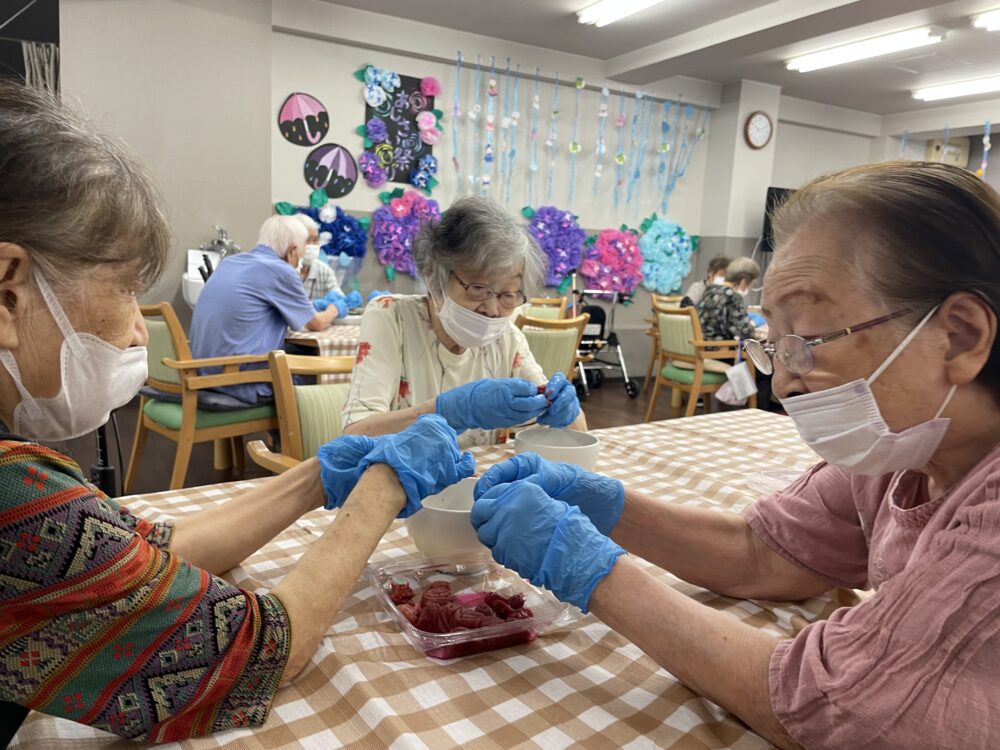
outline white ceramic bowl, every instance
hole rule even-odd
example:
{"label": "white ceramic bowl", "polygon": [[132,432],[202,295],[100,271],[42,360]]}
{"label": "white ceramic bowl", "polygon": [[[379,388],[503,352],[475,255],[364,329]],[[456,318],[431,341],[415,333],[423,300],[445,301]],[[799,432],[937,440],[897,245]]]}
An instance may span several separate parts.
{"label": "white ceramic bowl", "polygon": [[588,471],[594,471],[600,452],[601,444],[599,438],[588,433],[566,429],[557,429],[546,427],[532,427],[515,433],[515,453],[533,452],[550,461],[574,464]]}
{"label": "white ceramic bowl", "polygon": [[414,544],[425,557],[435,557],[469,553],[480,553],[488,556],[489,552],[479,541],[470,520],[471,509],[473,504],[473,489],[478,477],[469,477],[435,495],[423,499],[422,509],[405,520],[405,525]]}

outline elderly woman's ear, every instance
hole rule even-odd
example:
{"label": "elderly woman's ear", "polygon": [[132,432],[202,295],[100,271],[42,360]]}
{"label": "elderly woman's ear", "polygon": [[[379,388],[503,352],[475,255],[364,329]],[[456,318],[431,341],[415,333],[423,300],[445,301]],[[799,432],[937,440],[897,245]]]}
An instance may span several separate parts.
{"label": "elderly woman's ear", "polygon": [[18,343],[17,326],[17,318],[23,313],[29,275],[30,260],[26,251],[18,245],[12,243],[0,242],[0,347],[10,349],[17,347]]}
{"label": "elderly woman's ear", "polygon": [[945,358],[948,379],[952,384],[964,385],[975,380],[989,359],[997,334],[997,315],[986,301],[976,294],[965,292],[956,292],[946,299],[936,316],[947,337],[947,347]]}

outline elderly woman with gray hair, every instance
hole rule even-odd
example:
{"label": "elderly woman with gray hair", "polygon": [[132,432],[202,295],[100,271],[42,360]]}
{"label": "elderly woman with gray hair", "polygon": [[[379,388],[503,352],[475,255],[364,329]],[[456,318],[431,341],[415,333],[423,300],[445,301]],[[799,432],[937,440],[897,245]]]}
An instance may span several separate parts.
{"label": "elderly woman with gray hair", "polygon": [[428,295],[396,295],[377,298],[370,303],[362,318],[359,347],[349,395],[344,410],[345,433],[377,435],[399,431],[423,414],[438,413],[459,433],[462,447],[496,442],[496,430],[535,420],[556,427],[586,428],[573,385],[560,373],[547,382],[523,335],[511,322],[512,311],[526,301],[525,290],[538,287],[544,272],[544,256],[521,226],[495,203],[482,197],[457,200],[436,225],[426,225],[413,245],[416,265],[428,288]]}

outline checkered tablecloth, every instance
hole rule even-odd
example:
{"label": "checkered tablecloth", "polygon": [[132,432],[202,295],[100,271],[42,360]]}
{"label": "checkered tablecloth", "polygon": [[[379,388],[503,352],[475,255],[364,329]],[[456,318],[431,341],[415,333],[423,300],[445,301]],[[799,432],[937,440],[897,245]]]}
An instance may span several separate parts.
{"label": "checkered tablecloth", "polygon": [[[589,615],[562,629],[546,632],[530,644],[446,662],[432,661],[413,649],[380,610],[371,587],[362,578],[305,673],[279,693],[267,725],[167,746],[173,748],[377,748],[522,747],[669,748],[683,750],[768,748],[769,744],[724,710],[691,692],[630,642]],[[747,481],[756,471],[806,468],[814,459],[787,418],[753,409],[595,431],[604,441],[598,469],[644,491],[675,502],[732,512],[754,501]],[[729,599],[691,586],[650,565],[649,570],[695,599],[776,636],[793,634],[812,621],[858,600],[852,592],[841,590],[795,605]],[[330,523],[330,514],[319,510],[304,517],[226,577],[240,586],[262,592],[277,584],[307,547]],[[13,746],[30,749],[136,747],[70,722],[33,714],[22,728]],[[248,481],[130,498],[126,505],[151,520],[193,512],[225,500],[252,484]],[[391,558],[413,553],[403,525],[397,521],[379,546],[374,557]],[[477,450],[479,470],[513,453],[511,444]]]}
{"label": "checkered tablecloth", "polygon": [[[355,356],[357,349],[360,330],[359,325],[333,325],[320,332],[304,331],[289,331],[286,336],[286,341],[296,344],[317,349],[318,354],[324,356]],[[319,383],[328,383],[349,382],[351,374],[321,375]]]}

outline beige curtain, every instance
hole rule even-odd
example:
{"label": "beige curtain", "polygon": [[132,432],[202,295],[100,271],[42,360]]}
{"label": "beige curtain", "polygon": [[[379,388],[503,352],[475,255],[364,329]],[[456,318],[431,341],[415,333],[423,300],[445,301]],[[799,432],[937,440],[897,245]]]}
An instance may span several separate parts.
{"label": "beige curtain", "polygon": [[25,80],[27,85],[42,89],[46,89],[58,94],[60,90],[59,71],[59,49],[57,45],[49,43],[22,41],[22,48],[26,70]]}

